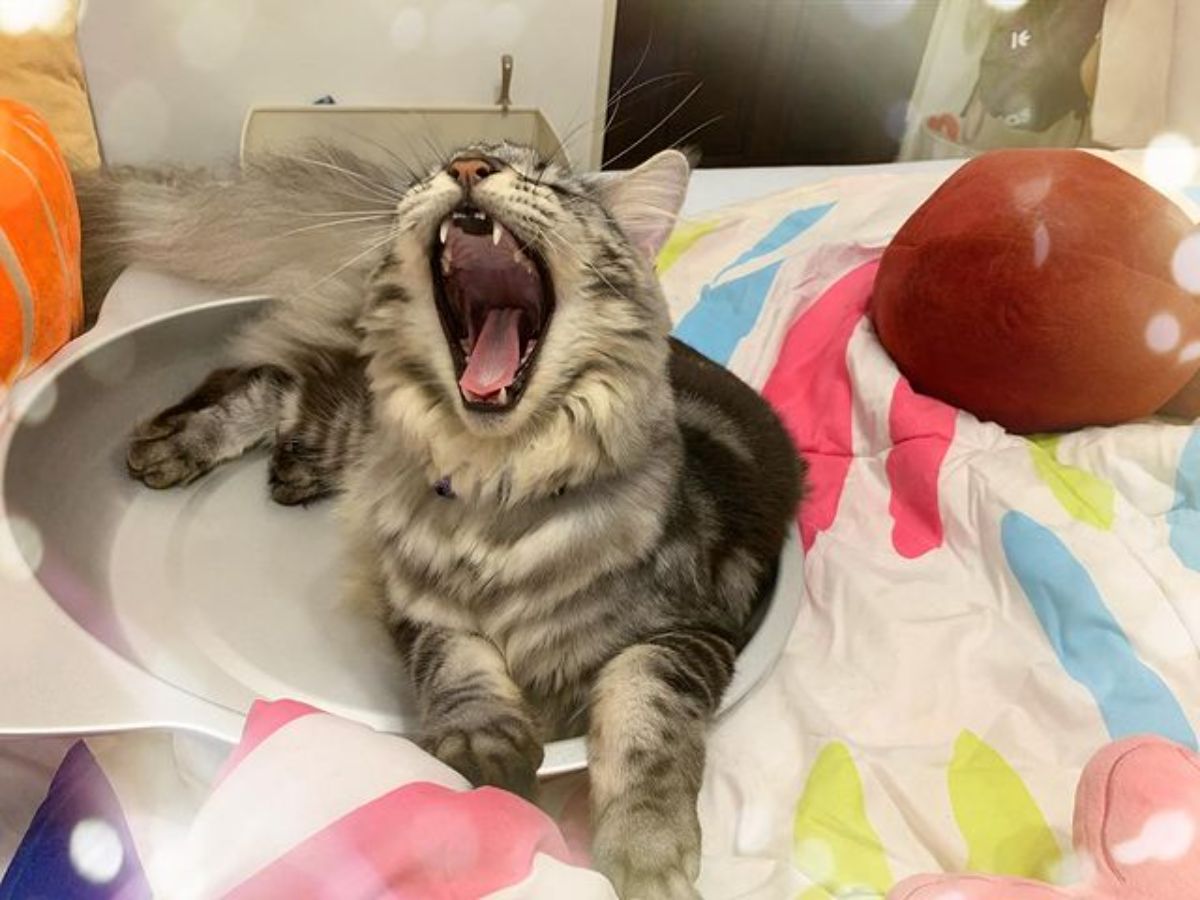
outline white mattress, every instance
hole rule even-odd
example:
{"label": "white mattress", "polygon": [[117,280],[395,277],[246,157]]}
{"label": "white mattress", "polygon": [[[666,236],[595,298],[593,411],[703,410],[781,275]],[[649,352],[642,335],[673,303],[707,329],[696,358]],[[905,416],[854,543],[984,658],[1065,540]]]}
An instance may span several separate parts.
{"label": "white mattress", "polygon": [[958,161],[919,161],[914,162],[861,165],[730,168],[697,169],[693,172],[689,191],[682,213],[685,218],[735,203],[739,203],[805,184],[810,184],[832,178],[850,175],[947,171],[958,165]]}

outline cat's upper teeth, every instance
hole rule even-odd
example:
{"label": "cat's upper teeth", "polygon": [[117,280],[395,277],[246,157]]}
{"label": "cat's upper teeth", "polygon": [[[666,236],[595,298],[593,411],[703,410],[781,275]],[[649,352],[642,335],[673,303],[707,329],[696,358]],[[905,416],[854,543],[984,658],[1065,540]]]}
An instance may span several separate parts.
{"label": "cat's upper teeth", "polygon": [[498,246],[502,238],[503,228],[500,224],[501,223],[493,221],[492,237],[493,245]]}
{"label": "cat's upper teeth", "polygon": [[443,245],[446,243],[450,226],[450,219],[446,218],[441,224],[439,234],[440,241]]}

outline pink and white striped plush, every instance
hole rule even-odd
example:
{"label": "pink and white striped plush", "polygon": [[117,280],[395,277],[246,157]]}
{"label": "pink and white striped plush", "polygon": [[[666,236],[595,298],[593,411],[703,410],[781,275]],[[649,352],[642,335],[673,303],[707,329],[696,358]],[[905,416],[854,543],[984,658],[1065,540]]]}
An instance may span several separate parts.
{"label": "pink and white striped plush", "polygon": [[538,808],[513,795],[493,788],[472,789],[459,775],[404,739],[379,733],[294,701],[256,702],[249,715],[244,734],[191,827],[169,881],[180,888],[174,897],[249,900],[272,898],[388,898],[394,900],[450,900],[484,898],[615,898],[603,876],[571,864],[568,849],[555,823]]}

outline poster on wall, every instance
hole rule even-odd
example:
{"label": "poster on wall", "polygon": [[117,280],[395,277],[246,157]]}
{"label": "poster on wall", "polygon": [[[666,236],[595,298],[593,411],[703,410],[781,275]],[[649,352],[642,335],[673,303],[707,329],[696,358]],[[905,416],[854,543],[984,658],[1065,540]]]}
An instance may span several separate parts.
{"label": "poster on wall", "polygon": [[1075,146],[1142,147],[1162,133],[1179,132],[1200,142],[1200,5],[1182,0],[1149,3],[1137,0],[970,0],[940,4],[910,106],[901,159],[962,157],[1001,147]]}

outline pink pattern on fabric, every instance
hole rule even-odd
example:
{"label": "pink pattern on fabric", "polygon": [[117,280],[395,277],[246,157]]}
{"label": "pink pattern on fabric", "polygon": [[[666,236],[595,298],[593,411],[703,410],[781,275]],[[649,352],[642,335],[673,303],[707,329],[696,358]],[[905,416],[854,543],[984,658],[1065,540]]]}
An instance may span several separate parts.
{"label": "pink pattern on fabric", "polygon": [[919,557],[943,544],[943,526],[939,507],[938,480],[942,463],[953,440],[957,416],[957,409],[940,401],[916,393],[902,376],[894,388],[889,415],[889,429],[893,447],[887,458],[886,469],[891,489],[889,512],[893,520],[892,543],[898,554],[910,559]]}
{"label": "pink pattern on fabric", "polygon": [[335,898],[347,900],[472,900],[527,879],[539,852],[569,863],[568,848],[553,821],[533,805],[510,793],[490,787],[464,792],[425,782],[416,782],[399,788],[359,808],[297,846],[225,895],[226,900],[275,900],[279,898]]}
{"label": "pink pattern on fabric", "polygon": [[302,717],[322,711],[302,702],[284,699],[275,701],[256,700],[249,710],[241,739],[221,768],[212,787],[218,787],[231,772],[235,770],[242,761],[270,736],[289,723]]}
{"label": "pink pattern on fabric", "polygon": [[846,355],[850,338],[867,309],[872,285],[880,262],[876,260],[857,267],[834,283],[789,329],[776,364],[761,393],[775,407],[809,466],[810,493],[798,516],[804,548],[811,548],[818,534],[833,526],[852,459],[852,391]]}

